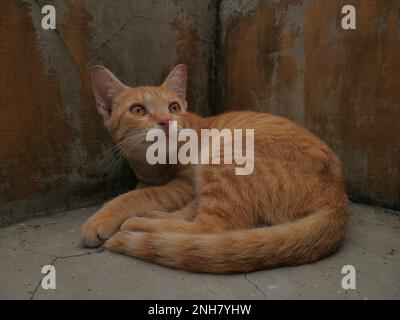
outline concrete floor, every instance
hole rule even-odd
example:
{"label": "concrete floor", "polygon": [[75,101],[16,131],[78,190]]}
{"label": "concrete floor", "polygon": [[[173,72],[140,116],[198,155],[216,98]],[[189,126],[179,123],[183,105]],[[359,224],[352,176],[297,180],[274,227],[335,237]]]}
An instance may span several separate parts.
{"label": "concrete floor", "polygon": [[[245,274],[229,275],[217,275],[197,274],[170,269],[106,251],[83,249],[79,247],[79,232],[82,222],[99,207],[87,208],[66,212],[5,228],[0,230],[0,299],[400,299],[400,217],[398,213],[363,205],[352,205],[349,228],[344,246],[338,253],[319,262],[302,266],[288,267]],[[342,275],[341,270],[342,266],[351,264],[357,269],[356,290],[344,290],[341,286]],[[56,268],[56,290],[44,290],[40,284],[42,277],[41,266],[51,264]]]}

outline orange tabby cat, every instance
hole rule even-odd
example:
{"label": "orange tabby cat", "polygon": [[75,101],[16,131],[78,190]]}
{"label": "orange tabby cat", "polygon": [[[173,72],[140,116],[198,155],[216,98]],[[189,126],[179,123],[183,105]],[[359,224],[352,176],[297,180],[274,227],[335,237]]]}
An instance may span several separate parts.
{"label": "orange tabby cat", "polygon": [[[92,72],[92,83],[98,109],[110,134],[121,148],[140,181],[154,186],[146,188],[140,188],[122,195],[106,204],[83,225],[81,236],[83,245],[89,247],[100,246],[104,240],[107,249],[161,264],[166,266],[200,272],[224,273],[249,271],[286,265],[295,265],[311,262],[331,254],[339,248],[345,233],[348,201],[345,193],[340,162],[331,149],[307,130],[286,119],[265,113],[249,112],[233,112],[207,118],[203,118],[187,112],[186,91],[186,67],[178,64],[160,87],[131,88],[124,85],[106,68],[97,65]],[[176,120],[181,127],[194,129],[198,131],[202,128],[254,129],[254,173],[241,176],[235,174],[235,164],[163,165],[149,165],[145,156],[149,142],[144,141],[147,131],[152,128],[168,129],[168,120]]]}

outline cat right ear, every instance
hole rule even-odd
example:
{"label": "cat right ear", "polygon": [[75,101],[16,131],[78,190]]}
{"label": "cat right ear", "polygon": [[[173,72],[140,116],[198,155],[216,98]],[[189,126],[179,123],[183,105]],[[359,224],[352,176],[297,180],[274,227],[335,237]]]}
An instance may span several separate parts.
{"label": "cat right ear", "polygon": [[91,75],[92,87],[96,102],[98,111],[103,118],[104,122],[108,121],[111,117],[113,105],[114,107],[126,87],[122,82],[120,82],[107,68],[97,65],[92,68]]}

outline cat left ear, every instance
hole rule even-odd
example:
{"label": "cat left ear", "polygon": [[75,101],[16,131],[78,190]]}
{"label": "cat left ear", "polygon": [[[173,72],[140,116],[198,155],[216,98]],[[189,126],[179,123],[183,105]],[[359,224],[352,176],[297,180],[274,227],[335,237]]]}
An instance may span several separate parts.
{"label": "cat left ear", "polygon": [[111,118],[112,108],[118,101],[119,98],[127,87],[123,84],[106,68],[99,65],[97,65],[92,68],[91,76],[93,92],[96,100],[97,106],[98,111],[103,118],[104,122],[107,122]]}
{"label": "cat left ear", "polygon": [[179,64],[172,70],[162,85],[163,86],[167,87],[174,92],[180,97],[183,99],[186,99],[186,93],[187,73],[187,69],[185,65],[181,64]]}

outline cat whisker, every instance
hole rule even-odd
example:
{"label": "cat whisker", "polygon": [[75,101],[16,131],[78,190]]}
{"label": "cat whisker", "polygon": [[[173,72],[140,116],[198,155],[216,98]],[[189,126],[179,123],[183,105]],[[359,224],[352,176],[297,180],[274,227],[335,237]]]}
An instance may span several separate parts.
{"label": "cat whisker", "polygon": [[119,162],[120,158],[123,158],[124,154],[123,155],[123,150],[129,145],[137,139],[134,135],[130,135],[125,139],[108,150],[104,153],[109,153],[102,159],[101,163],[102,165],[107,164],[103,171],[107,171],[111,168],[115,166],[115,164]]}
{"label": "cat whisker", "polygon": [[121,148],[123,148],[123,146],[127,144],[131,141],[132,137],[129,137],[120,143],[115,145],[107,150],[103,153],[104,156],[102,160],[101,161],[101,165],[102,165],[109,162],[109,160],[113,159],[115,155],[117,155],[121,152]]}
{"label": "cat whisker", "polygon": [[118,150],[117,154],[108,165],[106,170],[111,172],[111,176],[114,176],[115,172],[118,170],[128,154],[132,151],[140,144],[144,141],[145,135],[146,134],[141,133],[140,134],[132,135],[129,139],[125,139],[124,141],[125,142],[120,144]]}

